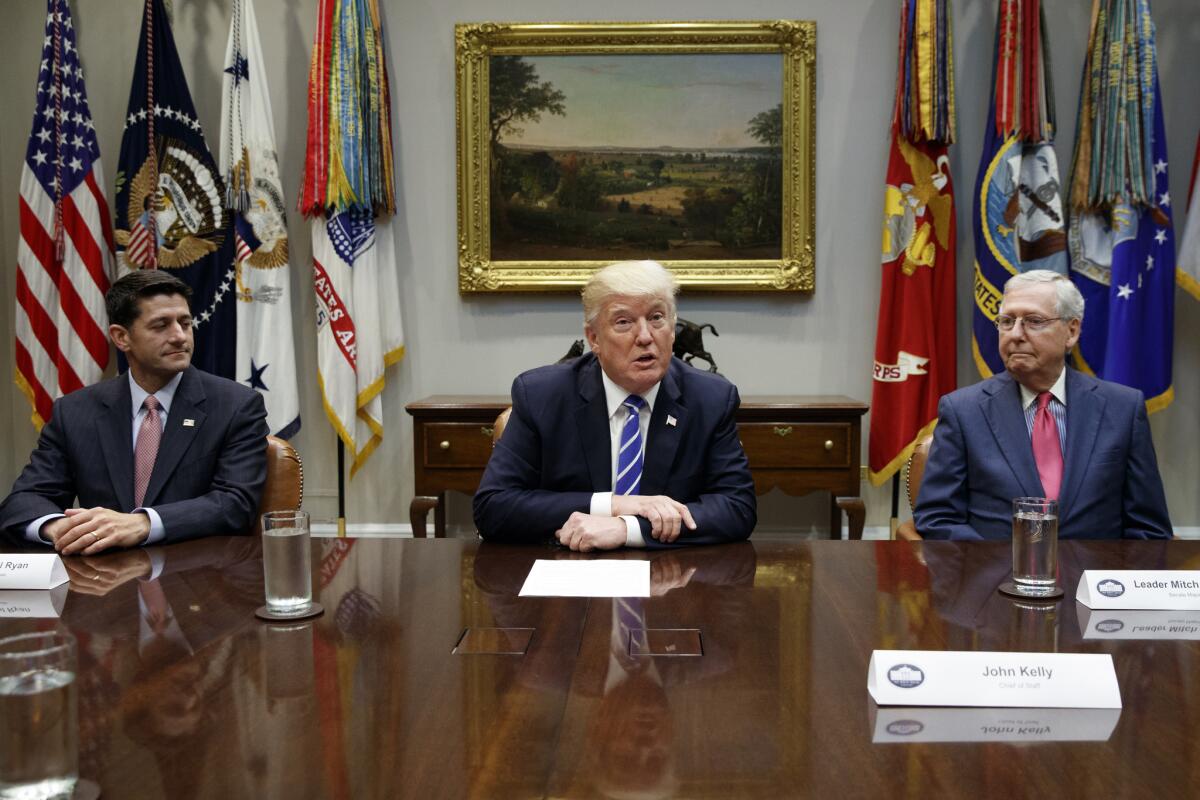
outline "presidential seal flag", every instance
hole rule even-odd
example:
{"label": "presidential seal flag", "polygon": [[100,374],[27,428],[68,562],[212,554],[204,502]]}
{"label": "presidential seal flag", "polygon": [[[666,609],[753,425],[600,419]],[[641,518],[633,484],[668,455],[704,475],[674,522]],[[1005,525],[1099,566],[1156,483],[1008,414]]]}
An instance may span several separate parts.
{"label": "presidential seal flag", "polygon": [[972,220],[975,246],[972,354],[980,374],[986,378],[1005,370],[998,351],[998,334],[995,324],[1004,285],[1012,275],[1039,268],[1067,274],[1066,219],[1053,140],[1055,127],[1053,95],[1044,17],[1039,0],[1001,0],[998,10],[989,112],[975,188]]}
{"label": "presidential seal flag", "polygon": [[71,14],[66,0],[49,0],[36,94],[37,100],[19,185],[19,241],[17,255],[15,327],[15,381],[32,406],[31,421],[39,430],[50,417],[53,400],[100,379],[110,357],[104,296],[109,286],[113,267],[111,224],[103,189],[104,180],[99,149],[90,112]]}
{"label": "presidential seal flag", "polygon": [[292,316],[288,243],[284,199],[277,158],[272,116],[261,47],[252,0],[233,0],[232,16],[224,64],[220,164],[225,190],[225,204],[232,217],[236,298],[236,378],[259,391],[265,401],[270,432],[287,439],[299,431],[300,422]]}
{"label": "presidential seal flag", "polygon": [[191,307],[194,319],[195,347],[192,363],[202,370],[236,380],[237,272],[234,265],[234,243],[222,178],[207,146],[189,92],[162,0],[146,0],[125,122],[116,182],[115,234],[119,269],[156,268],[169,270],[192,288]]}
{"label": "presidential seal flag", "polygon": [[390,99],[377,0],[320,0],[310,67],[307,148],[299,208],[311,221],[314,290],[316,299],[319,377],[326,413],[351,458],[351,477],[364,464],[384,436],[382,404],[386,368],[404,355],[399,289],[390,218],[395,209],[392,169]]}
{"label": "presidential seal flag", "polygon": [[1189,190],[1189,201],[1187,207],[1187,215],[1179,250],[1176,279],[1178,284],[1194,298],[1200,301],[1200,191],[1197,187],[1200,182],[1200,137],[1198,137]]}
{"label": "presidential seal flag", "polygon": [[949,4],[943,0],[902,0],[899,59],[884,206],[882,253],[882,281],[874,362],[869,451],[869,479],[878,486],[898,472],[920,440],[934,428],[939,397],[956,388],[955,277],[956,220],[948,148],[954,137],[953,39]]}
{"label": "presidential seal flag", "polygon": [[1094,0],[1092,32],[1084,72],[1070,198],[1071,276],[1085,298],[1086,310],[1079,341],[1073,354],[1074,366],[1090,374],[1141,390],[1150,414],[1168,406],[1174,398],[1172,383],[1173,328],[1176,267],[1165,131],[1157,71],[1154,28],[1147,0]]}

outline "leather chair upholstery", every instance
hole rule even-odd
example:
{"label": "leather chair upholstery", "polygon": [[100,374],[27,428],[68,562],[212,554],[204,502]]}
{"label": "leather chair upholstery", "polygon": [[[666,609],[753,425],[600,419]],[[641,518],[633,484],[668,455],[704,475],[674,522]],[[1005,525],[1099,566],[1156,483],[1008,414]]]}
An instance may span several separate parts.
{"label": "leather chair upholstery", "polygon": [[512,408],[511,406],[502,411],[498,416],[494,424],[493,430],[492,441],[493,449],[500,439],[504,429],[511,414]]}
{"label": "leather chair upholstery", "polygon": [[253,528],[253,535],[261,535],[261,515],[269,511],[301,509],[303,497],[303,467],[299,453],[291,444],[282,439],[269,435],[266,442],[267,452],[267,474],[263,489],[258,515]]}
{"label": "leather chair upholstery", "polygon": [[[919,494],[920,486],[932,441],[932,434],[921,439],[917,444],[907,463],[906,476],[906,492],[911,508],[915,508],[915,504]],[[922,538],[911,519],[900,524],[896,533],[897,538],[921,542]]]}

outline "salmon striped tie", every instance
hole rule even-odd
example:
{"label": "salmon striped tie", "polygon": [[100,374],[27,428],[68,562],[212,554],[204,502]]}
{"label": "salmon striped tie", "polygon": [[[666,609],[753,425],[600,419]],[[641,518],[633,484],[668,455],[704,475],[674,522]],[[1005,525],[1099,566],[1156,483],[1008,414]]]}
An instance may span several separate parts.
{"label": "salmon striped tie", "polygon": [[150,394],[142,404],[147,410],[147,414],[139,430],[135,446],[134,492],[135,507],[142,507],[162,437],[162,422],[158,411],[161,405],[157,398]]}
{"label": "salmon striped tie", "polygon": [[1046,498],[1058,500],[1063,471],[1063,455],[1057,426],[1054,418],[1049,409],[1051,394],[1043,391],[1037,398],[1038,405],[1034,419],[1032,435],[1032,447],[1038,473]]}

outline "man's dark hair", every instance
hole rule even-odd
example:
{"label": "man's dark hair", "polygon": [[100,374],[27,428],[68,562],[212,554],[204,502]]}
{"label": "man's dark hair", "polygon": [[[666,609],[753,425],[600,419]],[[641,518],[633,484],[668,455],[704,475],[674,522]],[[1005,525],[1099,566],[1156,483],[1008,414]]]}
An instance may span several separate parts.
{"label": "man's dark hair", "polygon": [[139,315],[138,301],[142,298],[160,295],[180,295],[189,300],[192,292],[187,284],[167,272],[155,269],[137,269],[122,277],[112,284],[105,296],[106,309],[110,324],[119,325],[128,329]]}

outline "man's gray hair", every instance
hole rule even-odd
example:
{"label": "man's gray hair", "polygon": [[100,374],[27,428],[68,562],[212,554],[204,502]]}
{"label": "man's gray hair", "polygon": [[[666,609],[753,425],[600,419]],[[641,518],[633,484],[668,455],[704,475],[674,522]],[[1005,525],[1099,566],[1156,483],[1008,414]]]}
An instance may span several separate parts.
{"label": "man's gray hair", "polygon": [[595,273],[583,288],[582,297],[586,325],[590,325],[611,298],[620,296],[662,299],[667,304],[672,323],[676,320],[676,295],[679,290],[679,285],[672,273],[655,260],[619,262],[606,266]]}
{"label": "man's gray hair", "polygon": [[1032,270],[1012,276],[1004,285],[1005,296],[1013,289],[1041,284],[1050,284],[1054,287],[1057,298],[1055,315],[1065,320],[1078,319],[1082,321],[1084,315],[1085,301],[1077,286],[1066,276],[1050,270]]}

